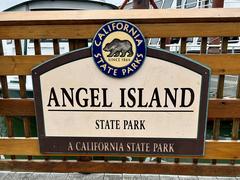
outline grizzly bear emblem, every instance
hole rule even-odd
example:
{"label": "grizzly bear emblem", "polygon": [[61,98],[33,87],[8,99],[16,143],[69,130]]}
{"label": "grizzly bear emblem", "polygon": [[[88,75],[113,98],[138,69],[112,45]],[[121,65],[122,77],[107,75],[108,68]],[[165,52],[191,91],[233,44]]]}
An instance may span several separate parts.
{"label": "grizzly bear emblem", "polygon": [[133,56],[132,43],[131,45],[130,41],[126,40],[122,40],[115,38],[117,39],[113,39],[110,43],[107,43],[103,49],[106,52],[111,52],[106,56],[109,57],[125,57],[127,53],[128,53],[127,57],[131,57]]}

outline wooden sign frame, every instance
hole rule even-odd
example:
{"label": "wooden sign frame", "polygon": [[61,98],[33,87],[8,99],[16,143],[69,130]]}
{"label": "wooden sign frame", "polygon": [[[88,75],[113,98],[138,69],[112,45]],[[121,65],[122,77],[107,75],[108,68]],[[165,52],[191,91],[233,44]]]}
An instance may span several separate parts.
{"label": "wooden sign frame", "polygon": [[[48,61],[33,69],[32,74],[33,78],[34,92],[36,115],[37,119],[38,133],[41,153],[61,153],[78,154],[101,155],[108,155],[121,154],[134,156],[141,155],[151,155],[155,156],[160,154],[163,155],[192,155],[196,156],[204,154],[205,128],[206,128],[208,103],[208,88],[209,82],[210,70],[204,66],[192,61],[186,57],[174,54],[161,49],[155,49],[147,48],[147,56],[157,58],[161,57],[161,61],[162,60],[176,64],[182,66],[195,72],[202,76],[201,93],[200,103],[198,128],[197,139],[177,138],[129,138],[123,137],[119,138],[113,137],[47,137],[45,133],[44,125],[43,106],[42,101],[41,90],[40,75],[41,75],[55,68],[71,62],[92,56],[90,47],[89,48],[81,49],[56,57]],[[122,142],[125,146],[127,142],[142,143],[152,143],[154,142],[162,144],[167,143],[174,143],[176,148],[174,152],[167,152],[157,153],[152,151],[148,152],[117,152],[111,151],[107,152],[101,151],[87,151],[89,152],[69,151],[67,149],[69,141],[75,143],[79,141],[84,142]]]}

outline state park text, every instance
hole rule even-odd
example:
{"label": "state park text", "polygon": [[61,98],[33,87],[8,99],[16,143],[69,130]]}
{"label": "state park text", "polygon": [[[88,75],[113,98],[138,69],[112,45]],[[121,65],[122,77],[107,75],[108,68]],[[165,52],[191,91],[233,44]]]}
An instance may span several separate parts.
{"label": "state park text", "polygon": [[168,153],[174,153],[175,151],[175,143],[159,143],[143,142],[139,143],[135,142],[80,142],[82,141],[72,142],[70,141],[66,147],[68,152],[99,152],[97,151],[106,152],[134,152],[139,153],[144,152],[163,153],[161,152]]}

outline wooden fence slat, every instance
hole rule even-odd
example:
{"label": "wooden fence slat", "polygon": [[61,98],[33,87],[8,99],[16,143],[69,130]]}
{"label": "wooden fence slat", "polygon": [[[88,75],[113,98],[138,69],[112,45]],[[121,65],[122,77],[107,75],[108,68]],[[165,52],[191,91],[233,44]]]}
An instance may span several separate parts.
{"label": "wooden fence slat", "polygon": [[130,20],[136,22],[146,23],[146,22],[156,23],[160,22],[164,23],[169,22],[187,22],[185,23],[196,22],[197,19],[199,23],[200,22],[225,22],[240,21],[239,17],[240,15],[239,9],[221,9],[190,9],[186,10],[176,9],[163,9],[153,10],[155,9],[147,10],[130,10],[132,11],[124,10],[104,10],[98,11],[94,10],[82,11],[59,11],[51,12],[47,11],[35,12],[6,12],[0,13],[0,23],[6,26],[21,24],[27,25],[42,24],[50,25],[57,24],[62,24],[66,25],[79,23],[84,24],[90,23],[94,24],[103,23],[107,21],[118,19],[120,18]]}
{"label": "wooden fence slat", "polygon": [[201,40],[201,51],[200,49],[201,54],[206,54],[207,50],[207,39],[209,38],[205,37],[202,37]]}
{"label": "wooden fence slat", "polygon": [[[238,68],[239,68],[240,64],[239,65],[240,57],[236,54],[200,54],[202,55],[187,54],[186,56],[195,60],[210,67],[213,75],[220,75],[218,74],[227,75],[227,74],[234,75],[238,75],[240,72]],[[238,56],[233,56],[236,55]]]}
{"label": "wooden fence slat", "polygon": [[53,39],[53,46],[54,54],[56,55],[60,54],[59,40],[57,39]]}
{"label": "wooden fence slat", "polygon": [[16,55],[21,55],[22,54],[21,41],[20,39],[16,39],[14,40],[15,46]]}
{"label": "wooden fence slat", "polygon": [[[186,26],[186,23],[166,23],[156,24],[158,23],[150,24],[134,24],[139,27],[143,34],[146,38],[165,37],[212,37],[221,35],[226,36],[240,36],[239,28],[240,30],[240,22],[225,22],[221,23],[188,23]],[[63,38],[70,39],[88,39],[93,38],[96,32],[101,26],[102,24],[85,24],[81,25],[54,25],[50,26],[46,25],[42,25],[22,26],[23,25],[15,26],[6,26],[0,25],[0,38],[11,39],[11,38],[18,39],[59,39]],[[151,31],[149,31],[149,27],[151,27]]]}
{"label": "wooden fence slat", "polygon": [[[16,154],[14,155],[19,155],[48,156],[88,156],[92,154],[41,154],[39,150],[39,142],[37,138],[7,138],[1,137],[0,140],[0,154],[7,155]],[[210,159],[240,159],[240,153],[239,155],[240,147],[240,141],[231,141],[217,140],[219,141],[211,140],[206,140],[205,149],[205,155],[203,156],[184,156],[184,158],[189,158]],[[164,158],[168,157],[173,158],[179,158],[183,156],[165,156],[153,155],[156,157],[160,157]],[[122,157],[126,156],[126,154],[116,154],[115,157]],[[146,155],[140,154],[139,155],[135,155],[141,157],[146,157]],[[93,155],[96,156],[110,156],[108,155],[100,154],[102,155]]]}
{"label": "wooden fence slat", "polygon": [[222,54],[226,54],[228,50],[227,51],[228,45],[228,41],[229,37],[222,37],[221,51]]}
{"label": "wooden fence slat", "polygon": [[[202,55],[194,54],[186,54],[186,56],[195,60],[210,67],[212,70],[212,74],[218,75],[219,74],[225,74],[238,75],[240,72],[240,54],[218,54],[210,55],[200,54]],[[36,66],[54,57],[55,56],[49,55],[38,55],[34,56],[28,55],[30,56],[0,56],[0,75],[27,75],[31,74],[31,69]]]}
{"label": "wooden fence slat", "polygon": [[[240,99],[236,99],[232,98],[233,99],[210,99],[209,103],[208,118],[239,118],[240,116],[240,110],[239,112],[240,106]],[[35,116],[34,103],[33,99],[30,98],[26,99],[22,99],[13,98],[9,99],[0,99],[0,115],[5,116]]]}
{"label": "wooden fence slat", "polygon": [[239,137],[239,133],[240,123],[240,119],[235,119],[233,120],[232,131],[232,138],[233,140],[237,140]]}
{"label": "wooden fence slat", "polygon": [[[240,108],[238,104],[239,100],[237,99],[233,101],[232,101],[229,99],[214,99],[209,101],[209,108],[208,117],[211,118],[235,118],[233,117],[238,116],[237,113],[238,115],[237,110],[238,112]],[[229,100],[231,101],[228,101]]]}
{"label": "wooden fence slat", "polygon": [[[224,85],[225,75],[220,75],[218,81],[216,97],[219,98],[223,98],[224,89]],[[216,120],[215,122],[214,120],[213,129],[213,139],[217,139],[219,138],[220,130],[220,120]],[[228,39],[229,38],[223,37],[222,39],[221,50],[222,54],[223,54],[227,53]]]}
{"label": "wooden fence slat", "polygon": [[7,132],[8,137],[14,137],[13,124],[13,119],[10,117],[6,116],[5,118],[7,127],[7,131],[8,133]]}
{"label": "wooden fence slat", "polygon": [[[9,97],[8,88],[7,77],[4,75],[0,74],[0,81],[1,85],[2,93],[3,98],[7,98]],[[3,52],[3,48],[2,41],[0,38],[0,54],[2,58],[4,54]]]}
{"label": "wooden fence slat", "polygon": [[76,39],[69,39],[69,50],[72,51],[79,48],[87,47],[88,45],[88,40]]}
{"label": "wooden fence slat", "polygon": [[3,75],[4,76],[0,76],[0,80],[2,93],[3,98],[8,98],[9,97],[8,86],[7,81],[7,77]]}
{"label": "wooden fence slat", "polygon": [[[224,85],[225,75],[222,75],[222,73],[219,77],[217,87],[216,97],[219,98],[223,98],[224,90]],[[215,119],[214,123],[213,124],[213,139],[215,140],[219,139],[220,133],[220,127],[221,119]],[[222,38],[221,49],[221,53],[223,54],[227,53],[228,39],[229,38],[224,37]],[[212,160],[212,164],[216,164],[218,160],[214,159]]]}
{"label": "wooden fence slat", "polygon": [[[7,76],[0,76],[1,89],[3,98],[9,98],[9,93],[8,89]],[[13,125],[13,121],[12,117],[11,117],[5,116],[7,117],[4,117],[6,123],[7,129],[7,135],[8,137],[12,137],[14,136]],[[0,40],[0,55],[4,55],[2,43],[2,40]],[[10,155],[11,159],[15,159],[15,156],[14,155]]]}
{"label": "wooden fence slat", "polygon": [[[217,98],[223,98],[223,97],[224,81],[225,77],[224,75],[220,75],[218,80],[217,93]],[[213,128],[213,139],[218,139],[220,132],[220,120],[215,119],[217,120],[214,121]]]}
{"label": "wooden fence slat", "polygon": [[[240,118],[238,119],[233,119],[232,132],[232,138],[233,140],[237,140],[239,137],[240,120]],[[236,97],[236,98],[240,99],[240,76],[238,76],[237,88]]]}
{"label": "wooden fence slat", "polygon": [[160,48],[165,49],[166,47],[166,37],[165,39],[164,37],[160,39]]}
{"label": "wooden fence slat", "polygon": [[[25,13],[21,12],[9,13],[0,13],[0,38],[9,39],[40,39],[44,38],[57,39],[63,38],[74,39],[83,39],[92,38],[101,25],[111,20],[118,19],[125,19],[130,21],[138,26],[142,30],[145,37],[189,37],[226,36],[239,36],[240,34],[238,30],[240,27],[240,14],[238,9],[213,9],[177,10],[164,10],[142,10],[122,11],[113,10],[115,11],[107,10],[109,11],[65,12],[31,12]],[[59,14],[64,13],[64,16]],[[149,29],[151,26],[151,32]]]}
{"label": "wooden fence slat", "polygon": [[44,62],[54,57],[55,56],[47,55],[40,55],[32,56],[28,55],[30,56],[0,56],[0,75],[27,75],[31,74],[31,69],[39,64]]}
{"label": "wooden fence slat", "polygon": [[[26,76],[24,75],[20,75],[18,76],[19,78],[19,94],[21,98],[27,98],[26,87]],[[24,132],[25,137],[29,137],[31,136],[30,125],[30,121],[29,117],[22,117],[23,120]],[[22,53],[21,40],[17,39],[18,40],[14,40],[15,44],[15,47],[16,55],[22,55]],[[33,158],[30,156],[28,156],[28,160],[30,160]]]}
{"label": "wooden fence slat", "polygon": [[12,98],[10,99],[0,99],[0,111],[2,116],[7,116],[11,115],[16,116],[34,116],[35,114],[34,106],[34,102],[33,99],[16,99]]}
{"label": "wooden fence slat", "polygon": [[20,96],[22,98],[26,98],[27,97],[26,90],[26,76],[24,75],[19,75],[19,88],[20,92],[19,90]]}
{"label": "wooden fence slat", "polygon": [[[24,75],[19,75],[19,89],[20,97],[23,98],[27,98],[26,87],[26,76]],[[30,121],[27,117],[23,117],[24,131],[25,137],[29,137],[30,135]],[[17,40],[14,40],[15,44],[16,55],[21,55],[22,53],[21,42],[18,38]]]}
{"label": "wooden fence slat", "polygon": [[[19,90],[20,94],[20,97],[23,98],[27,98],[26,87],[26,76],[19,75],[21,76],[19,76],[20,92]],[[23,118],[24,132],[25,137],[29,137],[31,136],[30,121],[29,117],[21,117]],[[28,159],[31,159],[31,157],[28,157]]]}
{"label": "wooden fence slat", "polygon": [[113,163],[99,161],[101,162],[93,161],[86,162],[62,161],[29,161],[31,162],[23,161],[9,161],[5,160],[0,162],[0,169],[3,170],[19,171],[42,172],[73,172],[90,173],[88,172],[95,173],[122,173],[145,174],[161,174],[184,175],[211,176],[240,176],[240,166],[235,164],[235,166],[223,164],[213,166],[211,165],[202,165],[183,164],[161,163],[131,163],[111,162]]}
{"label": "wooden fence slat", "polygon": [[34,39],[34,45],[35,55],[40,55],[41,54],[41,50],[40,39]]}
{"label": "wooden fence slat", "polygon": [[[232,140],[238,140],[239,136],[240,120],[240,118],[236,119],[234,117],[232,125],[232,134],[231,136]],[[237,88],[236,93],[236,98],[240,98],[240,76],[238,76]],[[237,162],[235,160],[231,160],[231,164],[233,165]]]}
{"label": "wooden fence slat", "polygon": [[3,55],[4,54],[3,49],[2,40],[0,38],[0,55]]}
{"label": "wooden fence slat", "polygon": [[180,48],[180,53],[182,54],[186,54],[186,45],[187,41],[186,43],[187,38],[183,37],[182,39],[181,37]]}

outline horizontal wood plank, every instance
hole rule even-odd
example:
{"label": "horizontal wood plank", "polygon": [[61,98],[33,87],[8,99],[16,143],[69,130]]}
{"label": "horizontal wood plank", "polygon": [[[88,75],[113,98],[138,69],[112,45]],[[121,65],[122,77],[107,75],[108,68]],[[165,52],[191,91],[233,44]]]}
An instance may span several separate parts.
{"label": "horizontal wood plank", "polygon": [[240,99],[234,99],[236,100],[230,99],[213,99],[209,101],[208,110],[208,118],[239,118],[240,116]]}
{"label": "horizontal wood plank", "polygon": [[28,98],[20,99],[16,99],[10,98],[12,99],[5,98],[7,99],[0,99],[0,116],[35,116],[34,102],[33,99]]}
{"label": "horizontal wood plank", "polygon": [[107,21],[118,19],[125,19],[140,23],[146,23],[146,21],[153,23],[163,22],[167,23],[172,22],[196,22],[196,18],[200,22],[240,22],[240,15],[239,8],[224,9],[221,8],[217,9],[156,9],[146,10],[142,9],[134,10],[99,10],[77,11],[46,11],[36,12],[0,12],[0,23],[7,26],[14,25],[28,25],[45,24],[49,25],[56,24],[87,24],[92,24],[103,23]]}
{"label": "horizontal wood plank", "polygon": [[149,163],[131,163],[111,162],[113,163],[105,162],[97,162],[89,161],[91,162],[61,161],[19,161],[15,160],[11,161],[3,160],[0,163],[0,170],[11,171],[17,171],[40,172],[73,172],[90,173],[88,172],[95,173],[122,173],[145,174],[161,174],[184,175],[211,176],[240,176],[240,165],[226,165],[222,164],[218,165],[213,165],[207,164],[209,165],[198,164],[200,165],[185,164]]}
{"label": "horizontal wood plank", "polygon": [[[211,55],[197,54],[199,55],[193,54],[187,54],[186,56],[203,64],[209,66],[212,70],[212,74],[217,75],[222,74],[239,75],[240,73],[240,54],[219,54]],[[49,60],[56,56],[50,55],[38,55],[34,56],[30,55],[28,56],[0,56],[0,75],[30,75],[31,73],[31,69],[40,64],[44,62]]]}
{"label": "horizontal wood plank", "polygon": [[[205,155],[203,156],[185,156],[181,158],[188,158],[210,159],[240,159],[240,141],[223,141],[207,140],[206,143]],[[23,155],[44,156],[40,153],[39,148],[39,142],[37,138],[7,138],[1,137],[0,140],[0,154],[7,155]],[[94,154],[44,154],[45,157],[46,156],[90,156]],[[155,155],[155,157],[163,157],[180,158],[182,157],[180,156],[161,156]],[[126,156],[125,154],[116,154],[115,157]],[[96,156],[110,156],[105,154],[106,155],[103,154],[99,155],[93,155]],[[140,154],[136,156],[145,156]]]}
{"label": "horizontal wood plank", "polygon": [[226,75],[239,75],[240,73],[240,54],[218,54],[214,55],[198,54],[199,55],[193,54],[187,54],[186,56],[198,62],[210,67],[213,75],[221,75],[219,74]]}
{"label": "horizontal wood plank", "polygon": [[32,68],[54,57],[53,55],[38,55],[32,56],[34,55],[30,55],[28,56],[0,56],[0,75],[30,75],[31,73]]}
{"label": "horizontal wood plank", "polygon": [[137,25],[143,33],[145,37],[175,37],[214,36],[240,36],[240,16],[239,9],[215,9],[173,10],[153,9],[151,10],[119,10],[97,11],[78,11],[40,12],[6,12],[0,13],[0,39],[13,39],[28,38],[32,39],[49,38],[59,38],[80,39],[93,38],[97,30],[106,22],[117,19],[125,19]]}
{"label": "horizontal wood plank", "polygon": [[[139,27],[143,34],[146,38],[163,37],[201,37],[224,36],[240,36],[240,22],[226,22],[224,23],[167,23],[141,24],[135,23],[136,26]],[[93,38],[95,34],[102,24],[82,24],[78,25],[50,25],[52,26],[45,25],[41,25],[21,26],[23,25],[15,26],[4,26],[0,25],[0,39],[45,39],[49,38],[56,39],[66,38],[71,39],[89,39]]]}
{"label": "horizontal wood plank", "polygon": [[[208,119],[209,117],[212,121],[212,118],[240,118],[240,110],[239,112],[240,106],[240,99],[211,99],[209,102]],[[3,116],[35,116],[34,102],[33,99],[27,98],[29,99],[14,99],[16,98],[2,99],[1,97],[0,102],[0,115]]]}

